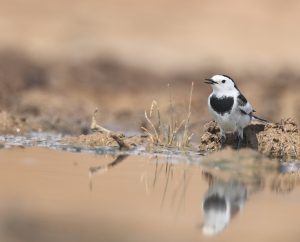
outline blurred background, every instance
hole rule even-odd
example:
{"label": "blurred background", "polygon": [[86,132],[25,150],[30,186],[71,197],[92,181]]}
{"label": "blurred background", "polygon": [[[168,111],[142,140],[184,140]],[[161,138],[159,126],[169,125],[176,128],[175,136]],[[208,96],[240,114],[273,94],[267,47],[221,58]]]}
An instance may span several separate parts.
{"label": "blurred background", "polygon": [[216,74],[227,74],[234,79],[260,116],[277,122],[281,117],[293,117],[299,124],[300,118],[300,54],[299,44],[300,2],[295,0],[248,0],[240,1],[192,0],[188,1],[172,0],[149,1],[133,0],[54,0],[50,1],[28,0],[0,0],[0,129],[2,133],[15,131],[17,125],[22,131],[33,130],[54,130],[59,132],[75,134],[87,132],[93,110],[98,107],[100,111],[98,118],[102,125],[116,130],[139,131],[144,122],[144,110],[149,109],[153,99],[158,101],[162,113],[168,115],[169,107],[170,91],[176,108],[176,116],[186,116],[191,82],[195,83],[192,104],[192,127],[195,132],[200,132],[202,125],[210,119],[207,109],[207,98],[211,89],[203,84],[203,79]]}

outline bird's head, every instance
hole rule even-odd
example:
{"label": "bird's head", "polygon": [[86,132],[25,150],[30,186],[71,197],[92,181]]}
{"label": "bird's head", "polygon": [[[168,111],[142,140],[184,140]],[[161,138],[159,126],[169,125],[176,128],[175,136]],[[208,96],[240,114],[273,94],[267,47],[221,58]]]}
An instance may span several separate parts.
{"label": "bird's head", "polygon": [[237,90],[238,92],[238,88],[236,86],[234,81],[229,76],[223,75],[214,75],[213,77],[206,79],[205,78],[205,83],[208,84],[210,84],[212,87],[214,92],[231,92]]}

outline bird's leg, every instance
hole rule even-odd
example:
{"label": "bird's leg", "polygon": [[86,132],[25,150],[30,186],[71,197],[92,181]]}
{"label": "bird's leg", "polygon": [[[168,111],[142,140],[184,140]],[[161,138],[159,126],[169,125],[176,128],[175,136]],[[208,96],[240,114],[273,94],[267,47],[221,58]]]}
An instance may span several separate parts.
{"label": "bird's leg", "polygon": [[225,132],[221,129],[220,128],[221,136],[221,140],[220,138],[221,144],[222,148],[225,144],[226,140],[226,136]]}
{"label": "bird's leg", "polygon": [[225,144],[226,140],[226,136],[224,135],[221,136],[221,141],[222,145]]}
{"label": "bird's leg", "polygon": [[237,149],[240,149],[242,145],[243,139],[242,137],[238,135]]}
{"label": "bird's leg", "polygon": [[238,129],[237,145],[237,149],[240,149],[242,145],[243,141],[243,129]]}

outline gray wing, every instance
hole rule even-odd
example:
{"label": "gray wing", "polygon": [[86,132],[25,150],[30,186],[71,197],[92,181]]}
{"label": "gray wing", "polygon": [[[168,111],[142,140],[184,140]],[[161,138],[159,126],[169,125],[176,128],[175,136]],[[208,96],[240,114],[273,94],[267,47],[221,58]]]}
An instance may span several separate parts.
{"label": "gray wing", "polygon": [[255,109],[254,111],[251,105],[244,96],[240,93],[238,97],[237,98],[238,103],[238,107],[242,113],[250,115],[253,113],[251,112],[255,112]]}

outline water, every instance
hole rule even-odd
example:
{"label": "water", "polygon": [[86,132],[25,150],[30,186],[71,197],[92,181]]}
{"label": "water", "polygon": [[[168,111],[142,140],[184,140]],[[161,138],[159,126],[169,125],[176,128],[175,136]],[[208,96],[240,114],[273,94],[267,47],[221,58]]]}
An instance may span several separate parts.
{"label": "water", "polygon": [[298,163],[280,166],[276,161],[265,161],[260,158],[242,152],[226,155],[209,160],[196,153],[176,152],[172,150],[160,150],[153,153],[141,147],[131,152],[123,152],[107,147],[90,149],[86,147],[70,147],[61,144],[62,136],[49,134],[30,134],[25,137],[7,136],[1,138],[6,140],[6,149],[0,149],[0,241],[50,241],[92,241],[273,241],[300,241],[299,223],[300,219],[300,179],[298,173]]}
{"label": "water", "polygon": [[37,132],[33,132],[25,135],[8,135],[0,136],[0,141],[5,143],[2,148],[25,147],[39,147],[57,150],[61,150],[71,152],[89,153],[101,155],[108,155],[106,154],[117,155],[125,154],[134,155],[153,156],[153,153],[162,157],[167,157],[171,156],[175,158],[173,162],[179,162],[183,156],[185,160],[187,158],[191,161],[193,161],[192,157],[199,157],[199,153],[190,151],[182,151],[174,148],[170,149],[162,148],[153,148],[150,150],[142,146],[138,146],[128,151],[121,151],[118,147],[106,146],[91,147],[85,146],[79,146],[67,144],[63,143],[63,137],[61,134],[51,133]]}

